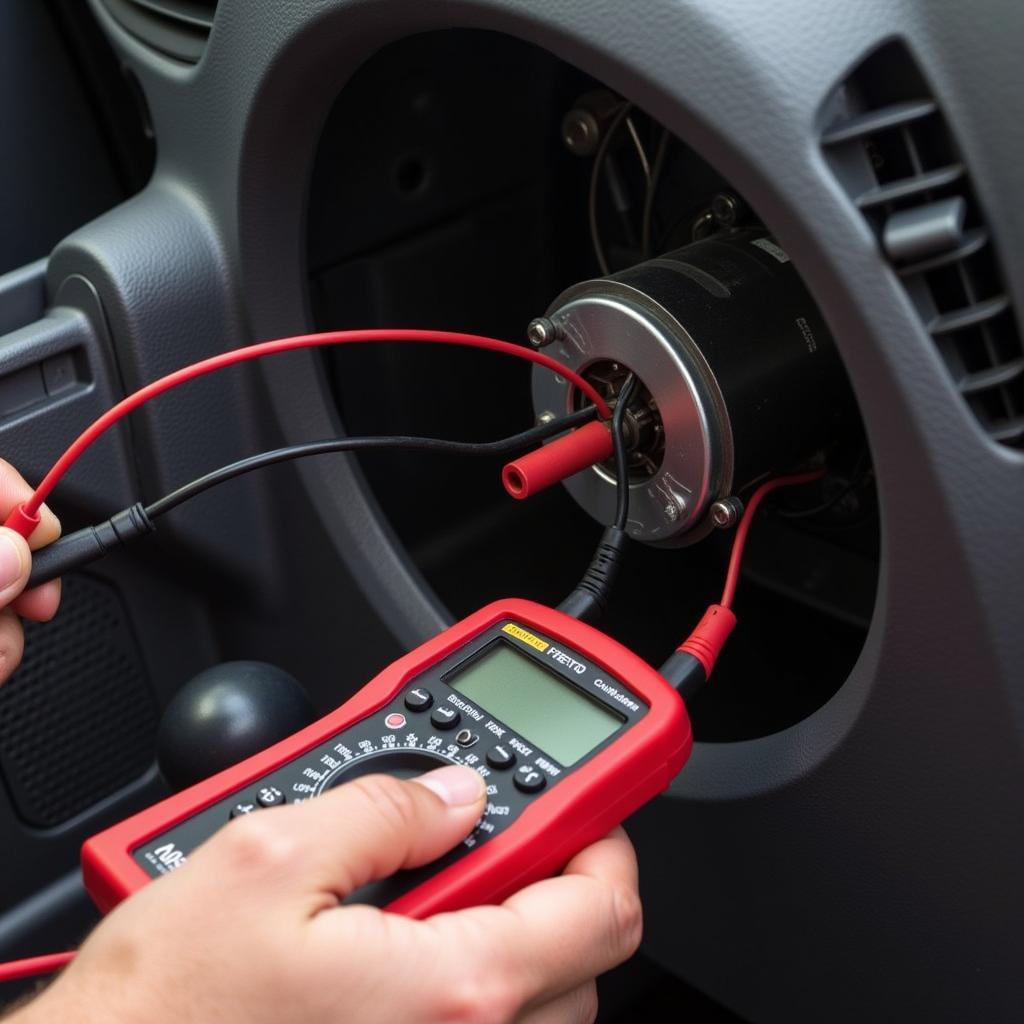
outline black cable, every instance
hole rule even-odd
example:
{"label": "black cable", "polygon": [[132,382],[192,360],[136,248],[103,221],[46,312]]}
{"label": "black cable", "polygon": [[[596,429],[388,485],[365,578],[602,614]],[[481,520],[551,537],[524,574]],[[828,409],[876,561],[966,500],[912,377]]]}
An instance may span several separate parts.
{"label": "black cable", "polygon": [[624,432],[624,420],[629,402],[632,397],[637,381],[634,374],[630,374],[620,390],[613,415],[611,430],[613,443],[616,472],[616,512],[614,524],[617,529],[625,531],[628,520],[629,498],[629,467]]}
{"label": "black cable", "polygon": [[611,426],[615,458],[617,495],[615,522],[604,530],[585,573],[579,583],[557,609],[584,622],[595,622],[605,613],[611,588],[617,576],[628,538],[625,529],[628,522],[629,494],[629,468],[623,428],[624,416],[637,382],[635,375],[630,374],[619,391]]}
{"label": "black cable", "polygon": [[298,444],[258,454],[220,468],[183,486],[146,507],[145,511],[150,519],[155,519],[188,500],[219,484],[257,469],[294,459],[323,454],[367,450],[395,449],[475,456],[502,455],[513,454],[533,447],[538,443],[592,419],[596,411],[592,405],[580,411],[501,440],[475,443],[416,436],[388,436],[342,437]]}
{"label": "black cable", "polygon": [[644,147],[632,118],[627,116],[625,123],[628,132],[632,139],[637,156],[640,163],[645,182],[649,185],[651,178],[652,170]]}
{"label": "black cable", "polygon": [[554,436],[591,420],[597,411],[592,405],[574,413],[497,441],[473,443],[421,437],[343,437],[289,446],[255,455],[220,468],[187,484],[145,507],[140,502],[120,512],[104,522],[78,530],[35,552],[28,587],[37,586],[87,564],[141,536],[156,530],[154,520],[192,498],[217,485],[259,468],[313,455],[372,449],[400,449],[475,456],[506,455],[529,449]]}
{"label": "black cable", "polygon": [[591,238],[596,260],[602,274],[607,275],[611,271],[600,238],[597,210],[598,187],[603,166],[611,145],[620,127],[633,109],[633,103],[625,102],[610,123],[596,151],[590,179],[588,202],[588,215]]}
{"label": "black cable", "polygon": [[652,248],[653,216],[657,190],[667,157],[671,135],[668,129],[663,129],[657,148],[652,166],[645,197],[642,219],[641,240],[641,254],[643,259],[648,259],[653,255]]}

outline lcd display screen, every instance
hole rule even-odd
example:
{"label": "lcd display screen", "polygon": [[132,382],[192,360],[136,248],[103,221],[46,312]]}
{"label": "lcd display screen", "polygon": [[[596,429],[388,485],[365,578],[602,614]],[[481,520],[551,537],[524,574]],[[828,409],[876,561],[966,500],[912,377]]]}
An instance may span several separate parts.
{"label": "lcd display screen", "polygon": [[535,744],[565,766],[572,765],[613,734],[625,720],[582,694],[531,658],[504,642],[499,642],[490,650],[446,681],[452,688],[515,731],[527,742]]}

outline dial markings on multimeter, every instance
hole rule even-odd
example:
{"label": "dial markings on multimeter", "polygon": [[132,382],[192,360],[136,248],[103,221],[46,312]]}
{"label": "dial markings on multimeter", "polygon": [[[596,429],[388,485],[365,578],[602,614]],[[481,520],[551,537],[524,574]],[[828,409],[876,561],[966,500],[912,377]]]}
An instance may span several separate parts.
{"label": "dial markings on multimeter", "polygon": [[687,757],[692,741],[686,711],[679,697],[650,666],[600,632],[532,602],[508,600],[481,610],[392,665],[341,708],[286,740],[92,838],[83,850],[83,871],[89,891],[104,910],[152,878],[182,868],[193,850],[236,816],[272,813],[275,807],[319,798],[334,787],[375,772],[409,779],[443,765],[464,764],[486,779],[486,808],[473,832],[440,860],[361,889],[349,897],[417,916],[488,900],[559,869],[582,846],[601,835],[665,786]]}

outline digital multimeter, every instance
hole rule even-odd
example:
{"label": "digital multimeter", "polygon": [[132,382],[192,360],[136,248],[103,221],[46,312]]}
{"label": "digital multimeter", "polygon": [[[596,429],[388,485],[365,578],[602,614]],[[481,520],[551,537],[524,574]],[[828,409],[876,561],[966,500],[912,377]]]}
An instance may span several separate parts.
{"label": "digital multimeter", "polygon": [[337,785],[376,771],[408,778],[449,763],[469,764],[487,779],[487,808],[475,829],[456,849],[424,868],[400,873],[349,898],[415,917],[499,901],[525,885],[558,872],[575,853],[602,836],[664,788],[683,766],[692,748],[692,733],[683,700],[651,666],[611,638],[567,615],[527,600],[509,599],[490,604],[393,663],[337,710],[258,754],[147,809],[87,841],[82,854],[84,885],[104,912],[151,879],[182,867],[191,852],[232,818],[315,797]]}

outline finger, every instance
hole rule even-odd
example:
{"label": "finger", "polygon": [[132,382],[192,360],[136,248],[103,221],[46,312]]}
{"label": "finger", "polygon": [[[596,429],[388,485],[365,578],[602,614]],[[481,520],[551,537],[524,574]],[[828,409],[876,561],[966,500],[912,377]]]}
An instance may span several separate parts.
{"label": "finger", "polygon": [[[7,460],[0,459],[0,520],[4,519],[18,505],[26,501],[31,496],[33,489],[15,468]],[[61,530],[59,520],[45,504],[39,510],[40,522],[31,535],[30,542],[33,551],[59,538]]]}
{"label": "finger", "polygon": [[[635,850],[625,830],[620,826],[614,829],[603,839],[585,848],[568,863],[562,874],[566,875],[581,874],[618,881],[634,891],[638,891],[639,881],[639,870]],[[542,881],[538,886],[546,884]]]}
{"label": "finger", "polygon": [[548,1002],[534,1009],[527,1011],[517,1019],[517,1024],[593,1024],[597,1016],[598,1002],[596,983],[591,980]]}
{"label": "finger", "polygon": [[0,608],[6,607],[21,593],[28,579],[31,561],[31,554],[27,543],[20,535],[9,529],[0,526]]}
{"label": "finger", "polygon": [[[520,1008],[561,995],[626,960],[638,947],[642,930],[642,913],[637,886],[638,874],[635,853],[625,833],[620,828],[574,857],[561,876],[530,885],[498,907],[482,907],[433,917],[427,921],[438,931],[438,948],[472,949],[476,966],[462,964],[461,970],[486,970],[486,964],[501,961],[507,989],[503,998]],[[515,943],[507,942],[508,935],[516,935]]]}
{"label": "finger", "polygon": [[353,781],[301,805],[247,816],[223,831],[226,854],[258,870],[273,874],[287,862],[287,876],[308,892],[330,894],[331,904],[370,881],[384,878],[403,868],[423,865],[448,851],[469,834],[484,810],[486,786],[480,774],[464,766],[450,765],[407,782],[385,775],[372,775]]}
{"label": "finger", "polygon": [[17,614],[23,618],[41,622],[50,621],[57,612],[61,595],[61,581],[57,579],[23,592],[12,603],[11,607]]}
{"label": "finger", "polygon": [[0,612],[0,685],[7,681],[20,663],[23,651],[23,633],[20,621],[11,609],[5,609]]}

